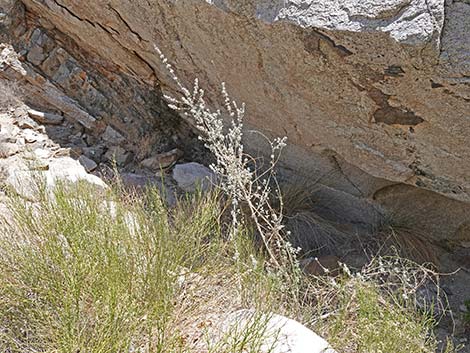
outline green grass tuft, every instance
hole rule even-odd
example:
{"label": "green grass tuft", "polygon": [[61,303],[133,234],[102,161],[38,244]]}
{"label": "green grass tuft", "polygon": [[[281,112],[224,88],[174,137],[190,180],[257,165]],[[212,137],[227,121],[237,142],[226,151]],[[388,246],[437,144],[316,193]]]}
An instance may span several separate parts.
{"label": "green grass tuft", "polygon": [[231,333],[215,342],[212,331],[225,316],[239,309],[249,308],[261,313],[274,312],[296,319],[324,335],[339,352],[432,352],[437,342],[430,333],[434,323],[429,316],[385,295],[376,281],[364,279],[300,278],[299,282],[285,283],[286,274],[279,275],[268,266],[265,255],[256,245],[251,231],[242,227],[235,239],[229,240],[226,235],[230,233],[223,221],[226,207],[222,197],[216,193],[191,195],[171,209],[166,208],[158,189],[150,189],[142,196],[130,195],[114,190],[98,191],[87,184],[60,185],[52,195],[44,193],[36,204],[12,196],[9,206],[14,218],[1,221],[0,258],[0,352],[27,352],[73,353],[153,352],[178,353],[191,352],[230,353],[260,352],[265,324],[259,320],[245,332]]}

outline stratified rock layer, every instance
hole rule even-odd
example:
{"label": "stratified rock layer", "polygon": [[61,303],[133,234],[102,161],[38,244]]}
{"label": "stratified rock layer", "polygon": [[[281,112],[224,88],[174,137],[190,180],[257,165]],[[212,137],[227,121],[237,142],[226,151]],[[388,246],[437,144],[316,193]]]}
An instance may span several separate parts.
{"label": "stratified rock layer", "polygon": [[[188,84],[196,77],[200,78],[215,104],[220,81],[225,81],[233,98],[246,102],[248,109],[248,127],[273,135],[288,135],[290,144],[283,161],[284,168],[322,183],[319,195],[331,214],[340,214],[345,222],[374,224],[378,205],[412,219],[418,219],[430,236],[459,242],[470,238],[465,226],[470,212],[470,35],[470,4],[466,1],[422,0],[330,0],[324,1],[302,0],[196,0],[190,1],[132,0],[83,1],[73,0],[21,0],[24,7],[17,1],[1,0],[3,39],[13,43],[27,71],[25,78],[32,90],[64,115],[68,115],[99,135],[110,125],[120,134],[127,148],[138,152],[138,140],[146,137],[145,133],[176,120],[160,101],[160,90],[175,90],[154,49],[155,43],[174,61],[181,79]],[[258,137],[248,137],[251,149],[264,148]],[[1,75],[12,77],[11,67]]]}

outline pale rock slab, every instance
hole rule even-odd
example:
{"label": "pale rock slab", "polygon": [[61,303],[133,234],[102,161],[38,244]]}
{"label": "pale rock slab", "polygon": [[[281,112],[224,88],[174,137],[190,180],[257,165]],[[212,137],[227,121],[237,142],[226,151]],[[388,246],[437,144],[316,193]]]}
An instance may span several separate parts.
{"label": "pale rock slab", "polygon": [[34,165],[20,164],[22,163],[12,164],[7,171],[8,175],[4,183],[9,186],[20,195],[25,198],[31,200],[35,200],[43,188],[48,191],[52,191],[58,182],[71,183],[75,183],[81,181],[87,182],[103,189],[107,188],[107,185],[98,177],[87,173],[83,167],[79,162],[69,157],[61,157],[50,160],[47,170],[35,170]]}
{"label": "pale rock slab", "polygon": [[328,342],[303,325],[296,321],[277,314],[258,314],[252,310],[240,310],[229,315],[224,321],[222,325],[222,332],[231,335],[243,335],[243,332],[251,327],[256,327],[264,332],[259,353],[337,353],[329,344]]}

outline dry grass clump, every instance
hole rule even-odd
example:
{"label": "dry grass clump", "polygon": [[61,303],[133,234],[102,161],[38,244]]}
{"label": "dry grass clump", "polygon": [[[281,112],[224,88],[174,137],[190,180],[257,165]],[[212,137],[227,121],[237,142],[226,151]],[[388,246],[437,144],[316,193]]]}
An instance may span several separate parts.
{"label": "dry grass clump", "polygon": [[294,247],[298,247],[302,249],[301,254],[304,256],[334,253],[335,249],[342,239],[344,235],[338,230],[334,226],[331,222],[321,217],[312,210],[315,202],[313,194],[316,190],[316,184],[305,180],[298,180],[293,182],[287,183],[281,186],[283,206],[286,228],[290,233],[289,240]]}
{"label": "dry grass clump", "polygon": [[437,266],[439,262],[438,257],[439,249],[433,245],[432,241],[429,236],[418,228],[412,216],[405,217],[398,214],[389,214],[384,217],[379,228],[375,233],[375,239],[377,242],[375,253],[386,255],[397,250],[400,256],[412,259],[419,263],[431,263]]}

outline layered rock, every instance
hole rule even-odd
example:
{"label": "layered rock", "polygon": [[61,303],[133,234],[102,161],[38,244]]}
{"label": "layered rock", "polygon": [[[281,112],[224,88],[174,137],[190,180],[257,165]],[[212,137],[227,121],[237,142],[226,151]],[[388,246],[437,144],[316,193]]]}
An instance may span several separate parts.
{"label": "layered rock", "polygon": [[[175,91],[154,49],[157,44],[175,64],[182,80],[188,84],[198,76],[216,105],[219,84],[224,79],[233,98],[248,103],[247,125],[270,135],[288,135],[290,144],[283,161],[284,169],[320,182],[319,207],[347,222],[373,224],[382,212],[379,206],[413,219],[431,236],[460,243],[470,237],[468,223],[470,211],[470,67],[469,49],[470,3],[462,1],[424,0],[315,1],[311,0],[193,0],[181,1],[139,0],[129,1],[21,0],[1,0],[3,39],[11,42],[19,53],[29,90],[67,117],[76,120],[100,137],[109,125],[125,139],[118,144],[137,153],[149,131],[164,131],[164,126],[178,124],[179,119],[162,105],[160,91]],[[251,150],[265,149],[257,134],[247,138]],[[15,78],[11,67],[1,75]],[[163,142],[177,134],[170,132]]]}

